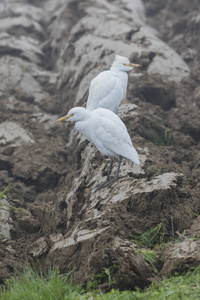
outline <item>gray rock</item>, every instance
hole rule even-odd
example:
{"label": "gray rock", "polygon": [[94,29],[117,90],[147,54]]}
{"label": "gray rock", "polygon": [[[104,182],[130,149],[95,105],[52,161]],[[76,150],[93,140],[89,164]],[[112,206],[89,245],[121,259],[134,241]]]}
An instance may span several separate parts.
{"label": "gray rock", "polygon": [[43,53],[39,48],[39,41],[30,37],[21,36],[17,37],[15,37],[7,33],[3,32],[4,33],[0,33],[0,54],[3,55],[7,55],[15,53],[15,55],[23,58],[24,57],[29,61],[37,64],[41,62],[41,60],[43,57]]}
{"label": "gray rock", "polygon": [[[57,36],[52,36],[51,45],[55,52],[59,46],[59,54],[55,63],[58,69],[63,70],[60,82],[65,80],[71,73],[69,82],[72,87],[78,85],[74,106],[79,105],[87,93],[90,81],[103,69],[109,69],[110,65],[114,58],[115,53],[129,57],[134,54],[139,59],[144,52],[151,53],[155,53],[155,57],[150,61],[147,70],[148,74],[159,74],[166,77],[170,80],[179,82],[183,77],[188,76],[190,72],[189,68],[177,53],[151,32],[153,32],[145,23],[144,10],[141,1],[134,2],[124,1],[119,11],[120,3],[102,1],[100,7],[95,4],[91,6],[89,2],[83,6],[75,4],[73,8],[69,7],[69,12],[72,8],[72,14],[75,7],[80,10],[80,16],[69,29],[71,33],[68,35],[76,37],[72,41],[64,36],[64,30],[59,30],[58,26],[59,22],[65,23],[66,21],[59,15],[59,8],[55,9],[53,13],[55,17],[54,24],[54,30],[59,32],[61,42],[56,44]],[[130,35],[127,43],[126,36]]]}
{"label": "gray rock", "polygon": [[[11,17],[13,18],[8,17],[3,19],[0,19],[0,31],[2,32],[6,32],[11,33],[14,31],[16,31],[16,27],[18,27],[18,31],[20,27],[26,30],[27,32],[31,30],[32,29],[40,34],[44,33],[43,32],[43,29],[40,24],[30,19],[30,13],[28,17],[24,15],[23,15],[19,17]],[[31,7],[33,7],[32,5]]]}
{"label": "gray rock", "polygon": [[186,238],[183,242],[169,245],[166,247],[162,254],[162,259],[164,260],[164,264],[161,271],[157,274],[161,277],[168,275],[172,275],[176,272],[180,272],[183,271],[188,270],[199,265],[200,261],[200,242],[198,238],[198,240],[190,239]]}
{"label": "gray rock", "polygon": [[[95,275],[103,272],[107,266],[108,270],[110,270],[112,278],[115,278],[115,284],[119,287],[125,288],[128,286],[134,286],[139,279],[144,284],[148,282],[148,277],[153,274],[153,269],[145,261],[142,255],[136,252],[133,244],[129,242],[113,236],[112,231],[109,227],[105,227],[102,229],[92,230],[82,230],[74,232],[74,235],[68,238],[56,241],[45,259],[47,265],[52,259],[63,271],[67,269],[69,265],[73,264],[75,270],[74,275],[75,280],[82,283],[92,279]],[[124,276],[125,268],[129,276]],[[88,273],[84,272],[87,267]],[[106,286],[109,284],[107,279],[107,283]],[[84,259],[84,265],[82,262]],[[110,236],[109,239],[106,237]]]}
{"label": "gray rock", "polygon": [[24,142],[29,143],[34,143],[34,139],[29,135],[27,133],[23,128],[16,123],[12,122],[4,122],[0,124],[0,143],[2,144],[13,143],[14,146],[18,146],[22,143]]}
{"label": "gray rock", "polygon": [[12,219],[10,215],[10,209],[9,202],[5,199],[0,199],[0,236],[2,236],[6,238],[10,238],[10,230],[12,229],[12,225],[13,225]]}
{"label": "gray rock", "polygon": [[48,249],[49,248],[46,240],[45,237],[42,237],[40,238],[33,243],[33,245],[31,245],[29,252],[32,256],[37,258],[46,253]]}

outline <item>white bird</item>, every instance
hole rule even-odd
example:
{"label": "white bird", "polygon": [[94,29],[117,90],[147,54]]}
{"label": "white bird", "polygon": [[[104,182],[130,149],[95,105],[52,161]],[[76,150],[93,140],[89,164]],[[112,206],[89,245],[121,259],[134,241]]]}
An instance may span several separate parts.
{"label": "white bird", "polygon": [[140,65],[131,63],[128,58],[116,55],[113,63],[110,70],[105,71],[98,74],[91,82],[89,90],[89,95],[87,101],[86,108],[91,111],[97,108],[105,108],[110,110],[116,112],[119,106],[122,101],[126,96],[127,87],[128,81],[128,76],[127,72],[131,70],[135,67],[141,67]]}
{"label": "white bird", "polygon": [[[128,162],[132,160],[135,164],[139,165],[140,163],[138,154],[133,145],[125,125],[122,121],[116,114],[109,110],[102,108],[90,111],[82,107],[74,107],[69,111],[67,115],[57,120],[56,123],[65,120],[74,121],[76,129],[88,139],[92,143],[96,146],[96,147],[102,154],[110,157],[110,164],[107,176],[106,182],[100,187],[109,186],[117,180],[122,160],[124,157]],[[109,179],[113,163],[113,158],[117,158],[119,160],[118,167],[115,177],[109,182]]]}
{"label": "white bird", "polygon": [[7,0],[4,0],[3,3],[3,12],[4,14],[7,10]]}

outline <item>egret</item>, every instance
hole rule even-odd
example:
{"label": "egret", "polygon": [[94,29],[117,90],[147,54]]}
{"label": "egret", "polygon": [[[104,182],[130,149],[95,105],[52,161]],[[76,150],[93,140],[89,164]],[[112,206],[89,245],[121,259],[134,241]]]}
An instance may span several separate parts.
{"label": "egret", "polygon": [[97,108],[105,108],[110,110],[116,112],[119,106],[122,101],[126,96],[127,85],[128,81],[128,76],[127,72],[131,70],[135,67],[141,67],[140,65],[131,63],[128,58],[122,56],[116,55],[113,63],[110,70],[105,71],[100,73],[92,80],[90,85],[88,98],[87,101],[86,108],[91,111]]}
{"label": "egret", "polygon": [[[90,111],[82,107],[75,107],[68,111],[67,115],[57,120],[56,123],[64,120],[68,120],[75,123],[76,129],[87,138],[90,142],[94,144],[99,151],[104,155],[110,157],[110,164],[107,176],[106,182],[99,186],[99,188],[105,187],[110,185],[117,180],[119,174],[122,158],[126,158],[127,162],[132,161],[139,166],[140,163],[138,154],[133,145],[129,135],[126,127],[122,120],[114,113],[107,109],[101,108]],[[113,179],[109,181],[110,176],[113,164],[113,158],[117,158],[119,160],[116,174]]]}
{"label": "egret", "polygon": [[3,3],[3,12],[4,14],[7,10],[7,0],[4,0]]}

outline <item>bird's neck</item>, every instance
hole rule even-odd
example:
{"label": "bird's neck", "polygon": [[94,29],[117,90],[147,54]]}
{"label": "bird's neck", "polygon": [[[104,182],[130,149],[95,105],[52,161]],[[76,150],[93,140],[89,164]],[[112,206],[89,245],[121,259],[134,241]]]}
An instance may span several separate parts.
{"label": "bird's neck", "polygon": [[111,71],[114,72],[117,77],[118,77],[121,82],[121,83],[124,87],[125,88],[127,87],[128,79],[128,73],[125,71],[121,71],[118,69],[114,68],[112,69],[111,67]]}
{"label": "bird's neck", "polygon": [[126,73],[126,71],[120,70],[118,70],[120,69],[114,66],[113,65],[110,69],[111,71],[119,73],[118,72]]}

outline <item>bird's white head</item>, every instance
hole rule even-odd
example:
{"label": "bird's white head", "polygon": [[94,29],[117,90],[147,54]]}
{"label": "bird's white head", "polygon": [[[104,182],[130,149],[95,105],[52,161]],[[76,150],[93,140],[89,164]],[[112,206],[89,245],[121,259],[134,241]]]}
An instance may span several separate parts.
{"label": "bird's white head", "polygon": [[75,107],[71,109],[70,109],[67,115],[55,121],[57,123],[61,121],[65,120],[73,122],[85,120],[85,119],[89,118],[89,116],[90,112],[84,108],[82,107]]}
{"label": "bird's white head", "polygon": [[121,56],[117,55],[116,54],[115,59],[112,65],[111,70],[115,70],[127,72],[131,70],[136,67],[142,67],[138,64],[136,64],[130,63],[130,62],[128,58]]}

